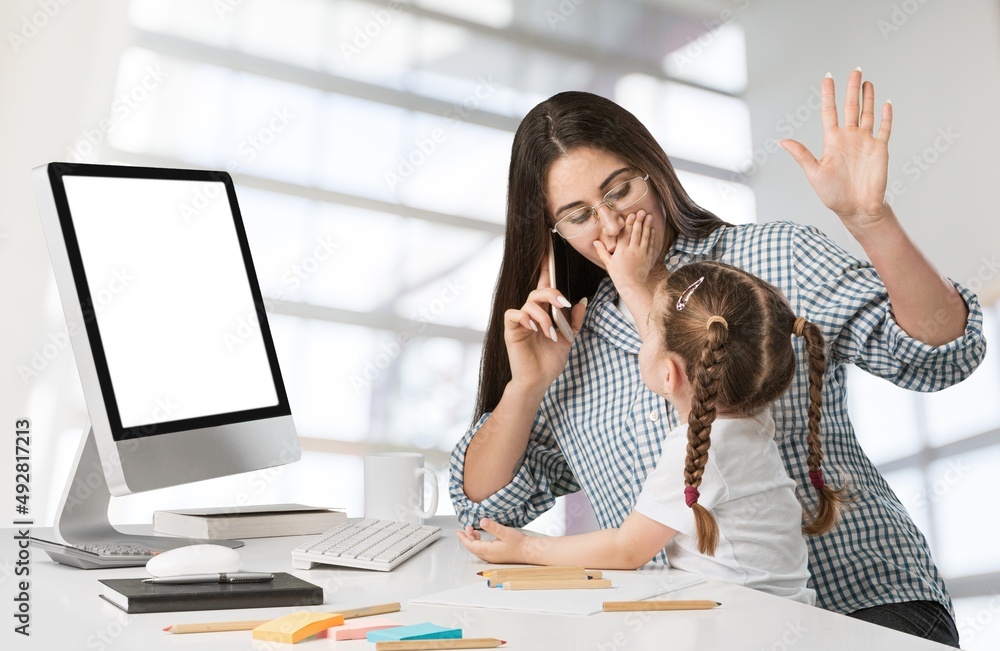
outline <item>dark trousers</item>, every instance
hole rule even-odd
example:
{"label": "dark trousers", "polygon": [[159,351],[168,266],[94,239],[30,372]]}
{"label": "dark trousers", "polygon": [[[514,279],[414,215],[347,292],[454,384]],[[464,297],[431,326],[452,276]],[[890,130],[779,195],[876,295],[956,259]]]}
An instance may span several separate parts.
{"label": "dark trousers", "polygon": [[955,622],[947,609],[940,603],[929,601],[912,601],[867,608],[849,614],[848,616],[954,647],[959,648],[959,636]]}

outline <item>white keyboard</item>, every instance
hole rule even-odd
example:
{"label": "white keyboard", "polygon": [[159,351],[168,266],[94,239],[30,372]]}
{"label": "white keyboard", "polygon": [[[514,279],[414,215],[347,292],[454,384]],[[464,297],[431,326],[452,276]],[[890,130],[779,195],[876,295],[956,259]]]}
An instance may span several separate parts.
{"label": "white keyboard", "polygon": [[417,525],[381,519],[352,519],[316,536],[292,551],[292,564],[295,569],[311,569],[316,563],[384,571],[390,571],[441,536],[440,527]]}

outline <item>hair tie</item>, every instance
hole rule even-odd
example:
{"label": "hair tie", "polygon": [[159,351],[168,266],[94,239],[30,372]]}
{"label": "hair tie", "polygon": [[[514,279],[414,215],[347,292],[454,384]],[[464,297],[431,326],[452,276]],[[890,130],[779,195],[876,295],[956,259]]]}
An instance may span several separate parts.
{"label": "hair tie", "polygon": [[703,276],[696,280],[683,291],[676,304],[676,310],[682,310],[685,308],[693,293],[703,282],[705,278]]}
{"label": "hair tie", "polygon": [[804,332],[804,327],[807,322],[805,318],[801,317],[797,317],[794,322],[792,331],[794,335],[798,337],[802,337]]}
{"label": "hair tie", "polygon": [[700,496],[698,489],[693,486],[686,486],[684,490],[685,500],[686,504],[689,508],[693,506],[693,504],[697,503]]}
{"label": "hair tie", "polygon": [[822,468],[817,470],[810,470],[808,474],[812,484],[816,490],[821,490],[824,486],[824,481]]}
{"label": "hair tie", "polygon": [[722,316],[714,315],[709,317],[706,324],[706,330],[710,329],[712,324],[717,322],[722,324],[723,327],[728,331],[728,322]]}

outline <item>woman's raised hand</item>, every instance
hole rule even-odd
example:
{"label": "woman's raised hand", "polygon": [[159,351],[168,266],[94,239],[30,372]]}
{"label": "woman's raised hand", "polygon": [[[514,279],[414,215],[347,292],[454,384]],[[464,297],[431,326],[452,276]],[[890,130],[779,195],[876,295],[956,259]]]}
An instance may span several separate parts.
{"label": "woman's raised hand", "polygon": [[[526,389],[544,391],[565,368],[571,345],[561,334],[552,319],[550,308],[554,306],[560,309],[571,307],[569,302],[549,281],[547,256],[542,262],[540,276],[535,290],[530,293],[524,305],[519,309],[508,309],[504,316],[505,329],[504,334],[512,375],[512,383]],[[579,332],[586,310],[586,298],[571,309],[569,322],[575,334]]]}
{"label": "woman's raised hand", "polygon": [[[888,143],[891,131],[892,105],[888,101],[881,107],[881,119],[877,134],[873,134],[875,119],[874,85],[869,81],[863,82],[860,68],[851,72],[848,80],[844,111],[844,126],[839,126],[835,98],[834,80],[829,75],[823,80],[821,90],[821,114],[824,131],[822,156],[818,161],[802,143],[792,140],[783,140],[778,143],[789,152],[803,169],[810,183],[824,204],[839,216],[849,231],[857,235],[858,231],[879,222],[890,212],[885,202],[888,162]],[[862,100],[859,106],[859,90]]]}

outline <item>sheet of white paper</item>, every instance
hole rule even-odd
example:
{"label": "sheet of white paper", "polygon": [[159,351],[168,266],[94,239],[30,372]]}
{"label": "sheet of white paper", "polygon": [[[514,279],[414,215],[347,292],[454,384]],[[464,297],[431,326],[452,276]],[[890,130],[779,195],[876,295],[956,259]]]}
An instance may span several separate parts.
{"label": "sheet of white paper", "polygon": [[485,579],[477,583],[413,599],[409,603],[420,604],[486,608],[543,613],[575,615],[588,615],[602,612],[604,601],[630,601],[646,599],[702,582],[704,578],[698,574],[672,569],[652,572],[605,571],[602,576],[612,580],[612,589],[514,591],[488,587]]}

